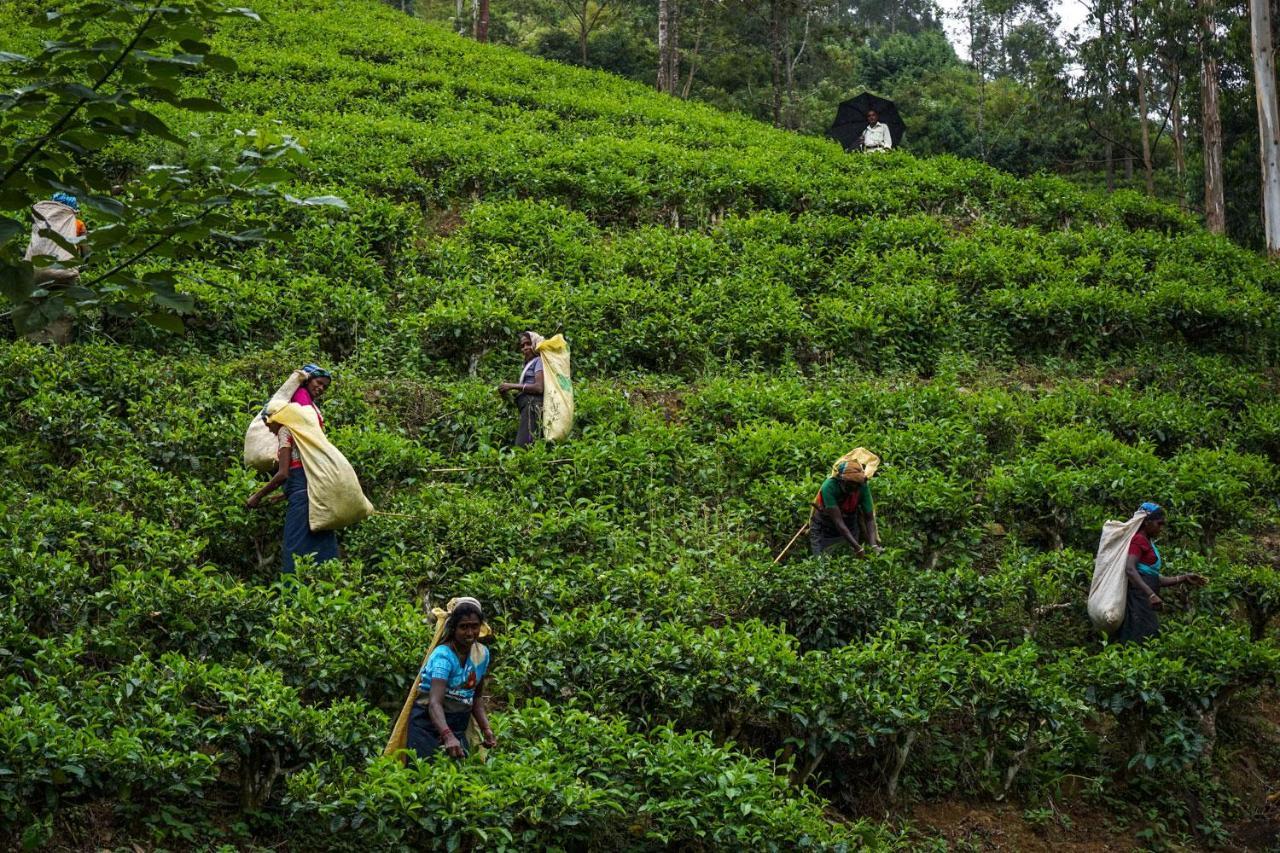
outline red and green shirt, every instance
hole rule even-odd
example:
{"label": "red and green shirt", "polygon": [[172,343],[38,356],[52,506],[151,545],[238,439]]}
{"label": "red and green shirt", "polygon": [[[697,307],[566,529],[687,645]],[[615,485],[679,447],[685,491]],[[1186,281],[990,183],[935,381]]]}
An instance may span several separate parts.
{"label": "red and green shirt", "polygon": [[858,510],[868,514],[873,513],[873,503],[869,484],[858,484],[832,477],[825,479],[813,504],[820,510],[832,507],[839,507],[844,514],[851,514]]}

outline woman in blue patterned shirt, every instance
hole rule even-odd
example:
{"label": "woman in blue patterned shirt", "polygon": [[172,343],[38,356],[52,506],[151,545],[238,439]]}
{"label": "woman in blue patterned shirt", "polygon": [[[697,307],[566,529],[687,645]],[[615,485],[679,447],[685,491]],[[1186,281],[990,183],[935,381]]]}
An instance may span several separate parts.
{"label": "woman in blue patterned shirt", "polygon": [[420,693],[410,718],[407,746],[421,758],[428,758],[442,748],[453,758],[463,758],[467,753],[467,729],[473,717],[478,726],[484,746],[490,749],[497,744],[483,707],[483,691],[490,664],[490,650],[478,640],[484,620],[479,601],[473,598],[460,598],[447,617],[441,643],[432,651],[420,674]]}

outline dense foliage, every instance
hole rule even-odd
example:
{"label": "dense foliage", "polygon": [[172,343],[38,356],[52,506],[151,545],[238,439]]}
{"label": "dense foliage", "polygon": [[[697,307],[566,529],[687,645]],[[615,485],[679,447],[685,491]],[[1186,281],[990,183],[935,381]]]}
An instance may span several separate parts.
{"label": "dense foliage", "polygon": [[[297,195],[342,195],[348,214],[280,209],[291,242],[267,248],[217,244],[174,270],[196,306],[182,338],[106,314],[61,349],[10,338],[0,344],[0,841],[40,846],[289,842],[310,847],[827,848],[929,843],[904,817],[908,802],[950,797],[1108,807],[1119,830],[1193,845],[1222,839],[1228,822],[1261,808],[1230,786],[1225,769],[1242,742],[1274,786],[1275,734],[1238,710],[1275,697],[1280,587],[1268,548],[1280,492],[1280,409],[1274,401],[1279,281],[1272,267],[1136,194],[1090,195],[1052,177],[1023,181],[957,158],[847,160],[836,147],[651,94],[630,83],[464,42],[368,0],[264,4],[265,25],[224,30],[213,47],[237,60],[239,72],[191,74],[186,94],[218,100],[229,114],[170,119],[202,134],[252,118],[278,122],[315,155]],[[345,558],[278,583],[280,514],[243,508],[255,478],[239,464],[240,439],[249,414],[292,367],[313,359],[336,369],[326,422],[381,513],[341,535]],[[403,767],[377,756],[430,632],[422,607],[464,593],[482,598],[494,619],[496,749],[488,761]],[[1141,649],[1104,644],[1083,610],[1099,525],[1153,496],[1169,506],[1168,564],[1212,578],[1203,590],[1171,593],[1163,636]],[[798,527],[830,461],[859,443],[885,457],[874,484],[887,553],[868,560],[771,559]],[[513,453],[514,419],[491,388],[517,369],[516,331],[564,331],[574,347],[579,417],[570,442]],[[128,176],[165,146],[125,141],[93,154],[93,164]]]}
{"label": "dense foliage", "polygon": [[[1249,4],[1243,0],[1071,0],[861,0],[855,3],[815,0],[515,0],[465,4],[455,0],[383,0],[403,12],[546,58],[612,72],[665,91],[813,135],[826,135],[841,101],[867,90],[895,101],[908,130],[902,144],[917,156],[945,154],[973,158],[1024,177],[1042,172],[1064,175],[1083,186],[1139,190],[1202,214],[1211,228],[1251,247],[1262,247],[1258,118],[1250,39]],[[1210,182],[1204,158],[1219,149],[1221,161]],[[487,35],[480,36],[477,17],[488,9]],[[1213,206],[1205,196],[1211,183],[1217,186]]]}

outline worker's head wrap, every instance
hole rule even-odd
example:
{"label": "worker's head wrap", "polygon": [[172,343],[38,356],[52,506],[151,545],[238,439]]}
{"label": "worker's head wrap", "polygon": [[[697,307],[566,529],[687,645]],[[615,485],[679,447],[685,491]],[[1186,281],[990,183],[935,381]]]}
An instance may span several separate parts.
{"label": "worker's head wrap", "polygon": [[[432,650],[444,642],[446,635],[452,632],[455,624],[452,618],[457,608],[464,604],[470,605],[480,612],[481,624],[479,637],[484,638],[492,636],[492,631],[488,623],[484,620],[483,609],[478,599],[464,596],[450,599],[445,608],[433,608],[432,617],[435,621],[435,629],[431,644]],[[471,656],[472,662],[478,665],[483,660],[484,652],[480,647],[482,643],[478,642],[472,647]]]}
{"label": "worker's head wrap", "polygon": [[868,479],[862,464],[854,460],[844,460],[836,464],[836,478],[840,480],[854,483],[858,485],[865,484]]}
{"label": "worker's head wrap", "polygon": [[63,204],[78,212],[80,208],[77,197],[71,194],[64,192],[57,192],[52,196],[52,200]]}
{"label": "worker's head wrap", "polygon": [[1153,502],[1148,501],[1141,504],[1138,511],[1146,514],[1148,520],[1160,520],[1165,518],[1165,511],[1163,507]]}
{"label": "worker's head wrap", "polygon": [[857,447],[851,451],[845,454],[833,464],[829,477],[840,479],[841,467],[842,463],[852,461],[861,466],[861,470],[867,480],[871,479],[876,473],[880,465],[880,457],[863,447]]}
{"label": "worker's head wrap", "polygon": [[533,331],[525,331],[521,333],[521,337],[528,337],[535,350],[545,340],[543,336]]}
{"label": "worker's head wrap", "polygon": [[314,401],[311,394],[305,385],[311,380],[317,378],[325,378],[333,381],[332,374],[328,371],[313,363],[307,363],[302,369],[306,377],[292,396],[291,401],[306,406],[314,406]]}

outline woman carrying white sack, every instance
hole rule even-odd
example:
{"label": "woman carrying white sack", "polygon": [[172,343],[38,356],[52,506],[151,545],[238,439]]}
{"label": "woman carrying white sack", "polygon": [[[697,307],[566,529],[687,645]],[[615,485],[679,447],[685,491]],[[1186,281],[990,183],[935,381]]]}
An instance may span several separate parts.
{"label": "woman carrying white sack", "polygon": [[[1208,580],[1199,574],[1162,575],[1163,559],[1153,541],[1162,532],[1167,520],[1165,510],[1155,502],[1144,502],[1129,522],[1109,522],[1105,525],[1095,564],[1095,571],[1089,599],[1089,613],[1096,627],[1108,631],[1113,642],[1143,642],[1159,633],[1158,611],[1164,606],[1159,593],[1161,589],[1184,584],[1203,586]],[[1123,564],[1123,576],[1118,570]]]}
{"label": "woman carrying white sack", "polygon": [[272,400],[262,418],[278,441],[277,467],[273,478],[246,501],[248,508],[257,508],[265,497],[281,487],[288,502],[283,533],[282,572],[294,574],[296,557],[306,555],[320,563],[339,558],[336,530],[372,515],[373,509],[361,490],[353,469],[342,454],[328,442],[323,433],[324,420],[314,400],[326,392],[332,381],[330,373],[312,365],[307,365],[305,381],[288,403]]}

